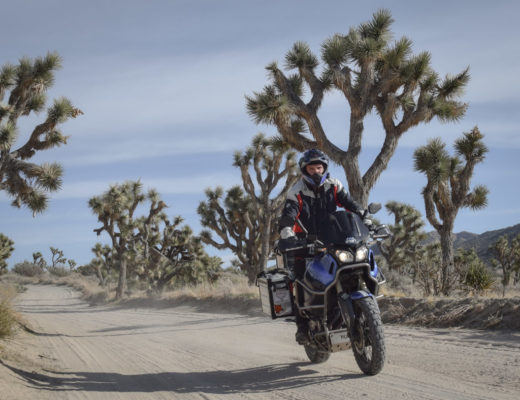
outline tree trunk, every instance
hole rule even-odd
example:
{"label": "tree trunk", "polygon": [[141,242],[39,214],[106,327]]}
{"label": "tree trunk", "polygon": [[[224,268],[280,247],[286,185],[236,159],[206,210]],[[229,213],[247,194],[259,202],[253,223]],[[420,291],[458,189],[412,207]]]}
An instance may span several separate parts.
{"label": "tree trunk", "polygon": [[261,233],[262,237],[261,246],[261,252],[259,260],[259,264],[258,269],[261,271],[266,270],[269,253],[269,246],[271,235],[271,226],[272,218],[268,200],[264,202],[263,207],[264,220],[263,229]]}
{"label": "tree trunk", "polygon": [[127,262],[126,258],[124,254],[119,254],[120,267],[118,285],[116,292],[116,300],[122,299],[124,297],[127,287],[126,277],[127,273]]}
{"label": "tree trunk", "polygon": [[363,179],[351,178],[354,176],[359,176],[359,169],[352,166],[352,161],[345,160],[342,164],[344,170],[348,185],[348,191],[353,200],[357,202],[362,208],[367,208],[368,204],[369,192],[363,183]]}
{"label": "tree trunk", "polygon": [[99,263],[96,267],[96,270],[100,284],[104,288],[106,283],[104,278],[103,278],[101,266]]}
{"label": "tree trunk", "polygon": [[510,279],[510,273],[508,269],[503,265],[503,281],[502,279],[503,287],[503,297],[505,297],[506,288],[509,283]]}
{"label": "tree trunk", "polygon": [[248,264],[249,265],[244,265],[245,271],[247,275],[248,279],[248,283],[251,285],[255,284],[258,273],[262,270],[259,270],[259,266],[252,265]]}
{"label": "tree trunk", "polygon": [[453,245],[452,224],[448,224],[445,222],[442,228],[439,232],[440,237],[442,258],[441,275],[441,293],[446,296],[450,294],[452,287],[452,282],[454,270],[454,258]]}
{"label": "tree trunk", "polygon": [[360,115],[352,110],[350,120],[349,143],[348,149],[346,153],[346,157],[342,160],[338,160],[343,167],[346,176],[350,194],[355,201],[359,203],[362,207],[366,207],[368,196],[361,174],[359,167],[359,160],[358,158],[361,151],[361,141],[364,128],[363,120],[364,116]]}

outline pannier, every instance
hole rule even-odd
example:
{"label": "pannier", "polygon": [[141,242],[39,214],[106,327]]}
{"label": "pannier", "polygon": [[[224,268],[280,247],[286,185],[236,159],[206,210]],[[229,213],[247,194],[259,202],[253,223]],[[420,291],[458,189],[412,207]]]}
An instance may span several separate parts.
{"label": "pannier", "polygon": [[265,271],[259,274],[257,278],[257,285],[259,288],[260,296],[262,307],[262,311],[273,319],[290,316],[294,315],[294,308],[292,292],[292,286],[285,272],[281,270],[277,269],[273,271]]}

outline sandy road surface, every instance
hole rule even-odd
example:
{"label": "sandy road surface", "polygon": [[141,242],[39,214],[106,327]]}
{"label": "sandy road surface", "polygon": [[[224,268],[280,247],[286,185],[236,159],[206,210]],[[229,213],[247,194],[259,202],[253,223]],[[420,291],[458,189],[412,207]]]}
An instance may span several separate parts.
{"label": "sandy road surface", "polygon": [[126,309],[107,307],[90,307],[79,299],[77,293],[65,287],[30,286],[17,300],[17,308],[39,334],[18,336],[11,345],[23,349],[27,357],[39,360],[37,364],[25,367],[12,359],[0,363],[0,399],[323,399],[488,399],[520,399],[520,334],[413,328],[386,326],[387,362],[382,373],[374,377],[367,377],[361,374],[350,352],[333,354],[326,364],[315,365],[309,364],[303,350],[293,342],[294,325],[283,321],[272,322],[262,317],[250,317],[234,314],[218,314],[200,313],[191,308],[149,309]]}

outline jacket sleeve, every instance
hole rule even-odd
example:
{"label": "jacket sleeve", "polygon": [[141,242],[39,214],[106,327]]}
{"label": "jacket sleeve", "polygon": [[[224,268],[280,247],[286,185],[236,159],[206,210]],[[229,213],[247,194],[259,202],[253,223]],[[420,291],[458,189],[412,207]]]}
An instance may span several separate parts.
{"label": "jacket sleeve", "polygon": [[287,199],[283,208],[281,216],[278,222],[278,231],[280,231],[286,227],[293,227],[298,216],[299,212],[299,206],[297,202],[291,199]]}
{"label": "jacket sleeve", "polygon": [[351,197],[343,186],[340,181],[336,181],[336,198],[338,203],[344,208],[359,215],[363,213],[362,207]]}

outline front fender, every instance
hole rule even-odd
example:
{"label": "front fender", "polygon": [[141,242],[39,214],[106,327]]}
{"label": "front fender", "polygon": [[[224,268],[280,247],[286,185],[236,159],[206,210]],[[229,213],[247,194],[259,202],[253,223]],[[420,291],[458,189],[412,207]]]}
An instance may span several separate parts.
{"label": "front fender", "polygon": [[353,301],[368,297],[373,297],[373,294],[367,291],[363,290],[359,290],[350,294],[349,296]]}

